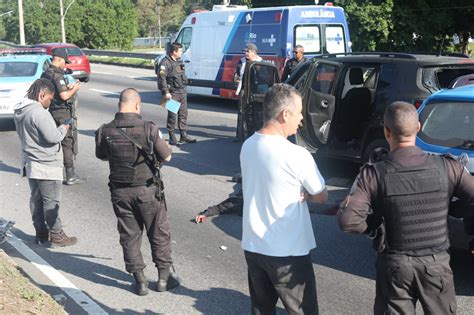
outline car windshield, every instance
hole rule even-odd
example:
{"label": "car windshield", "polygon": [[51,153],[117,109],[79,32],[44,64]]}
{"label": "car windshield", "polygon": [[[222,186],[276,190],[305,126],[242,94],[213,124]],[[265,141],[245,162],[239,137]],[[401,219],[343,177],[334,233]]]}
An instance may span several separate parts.
{"label": "car windshield", "polygon": [[27,77],[35,75],[38,65],[37,63],[31,62],[20,62],[14,61],[16,62],[0,62],[0,77]]}
{"label": "car windshield", "polygon": [[427,103],[420,115],[421,129],[418,135],[423,141],[430,144],[448,147],[453,147],[474,150],[474,102],[454,102],[440,101],[440,102]]}
{"label": "car windshield", "polygon": [[64,47],[62,48],[55,48],[57,49],[64,50],[66,51],[68,56],[80,56],[82,55],[82,51],[79,48],[75,47]]}

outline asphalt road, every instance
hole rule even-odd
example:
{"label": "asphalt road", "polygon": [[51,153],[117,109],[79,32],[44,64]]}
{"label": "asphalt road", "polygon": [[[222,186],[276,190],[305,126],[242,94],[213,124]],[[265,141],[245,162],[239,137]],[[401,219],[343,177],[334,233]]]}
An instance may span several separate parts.
{"label": "asphalt road", "polygon": [[[241,218],[233,215],[223,215],[198,225],[190,221],[198,212],[225,199],[235,186],[229,179],[239,170],[238,156],[241,144],[233,142],[236,122],[236,103],[217,99],[189,97],[189,133],[198,139],[198,144],[187,144],[173,149],[173,160],[163,168],[172,234],[174,263],[182,280],[182,286],[170,292],[160,293],[150,290],[149,296],[141,297],[134,294],[130,286],[134,278],[125,271],[107,184],[108,165],[94,157],[94,132],[101,124],[112,120],[117,108],[118,94],[123,88],[132,87],[139,89],[143,102],[143,117],[156,122],[165,131],[166,111],[157,105],[160,97],[152,70],[146,70],[93,64],[93,74],[89,83],[83,85],[80,92],[79,121],[79,153],[76,163],[77,173],[88,178],[86,184],[63,188],[61,215],[66,233],[78,237],[80,242],[76,246],[59,249],[47,249],[33,244],[34,232],[28,209],[29,189],[27,180],[19,176],[20,154],[18,137],[10,124],[2,122],[0,157],[0,216],[15,221],[14,234],[43,259],[56,269],[107,313],[114,314],[197,313],[214,314],[247,314],[250,308],[245,261],[240,247]],[[324,215],[325,207],[312,207],[312,221],[318,247],[312,252],[313,264],[317,282],[319,307],[322,314],[371,314],[375,290],[374,253],[368,239],[363,236],[346,235],[340,232],[334,216]],[[453,249],[453,258],[459,314],[470,314],[474,308],[474,273],[471,259],[465,250],[467,240],[458,221],[451,222]],[[321,166],[321,170],[328,180],[331,204],[342,199],[357,169],[354,165],[325,161]],[[76,314],[86,313],[23,256],[7,245],[1,245],[27,272],[34,282],[57,298],[62,298],[68,312]],[[144,238],[142,252],[148,265],[146,272],[152,289],[158,273],[151,262],[148,241]]]}

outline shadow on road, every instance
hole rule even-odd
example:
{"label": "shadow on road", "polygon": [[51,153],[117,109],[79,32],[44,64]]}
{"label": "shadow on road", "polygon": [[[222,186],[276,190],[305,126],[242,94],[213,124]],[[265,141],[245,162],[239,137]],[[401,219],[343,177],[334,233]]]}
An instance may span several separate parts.
{"label": "shadow on road", "polygon": [[19,168],[10,166],[4,163],[0,159],[0,172],[7,172],[11,173],[20,174],[20,170]]}

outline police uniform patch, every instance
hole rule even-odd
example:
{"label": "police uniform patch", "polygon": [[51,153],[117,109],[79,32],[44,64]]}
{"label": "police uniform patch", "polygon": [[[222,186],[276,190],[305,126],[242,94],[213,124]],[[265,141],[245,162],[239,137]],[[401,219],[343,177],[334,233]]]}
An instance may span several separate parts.
{"label": "police uniform patch", "polygon": [[160,76],[164,76],[165,75],[165,71],[163,69],[159,71]]}
{"label": "police uniform patch", "polygon": [[60,84],[65,85],[66,84],[64,80],[60,80]]}
{"label": "police uniform patch", "polygon": [[165,70],[167,68],[163,65],[161,65],[160,68],[161,70]]}

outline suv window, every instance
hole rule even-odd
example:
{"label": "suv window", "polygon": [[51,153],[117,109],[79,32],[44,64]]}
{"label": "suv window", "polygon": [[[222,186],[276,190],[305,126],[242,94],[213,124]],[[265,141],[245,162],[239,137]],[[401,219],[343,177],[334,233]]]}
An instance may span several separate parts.
{"label": "suv window", "polygon": [[183,52],[188,51],[186,50],[190,47],[192,36],[192,28],[190,27],[185,27],[187,28],[183,28],[179,34],[176,40],[176,42],[181,44],[182,46],[183,44]]}
{"label": "suv window", "polygon": [[312,84],[312,88],[314,91],[326,94],[331,94],[334,84],[336,76],[337,68],[335,65],[321,63],[317,65],[316,72]]}
{"label": "suv window", "polygon": [[286,82],[286,83],[294,86],[297,90],[301,91],[308,76],[309,71],[308,71],[312,63],[313,62],[305,62],[295,69],[293,73],[291,75]]}
{"label": "suv window", "polygon": [[441,89],[448,88],[451,83],[457,78],[464,75],[472,74],[474,73],[474,69],[472,68],[469,69],[456,67],[443,68],[437,67],[430,67],[423,69],[422,77],[422,84],[434,92]]}

